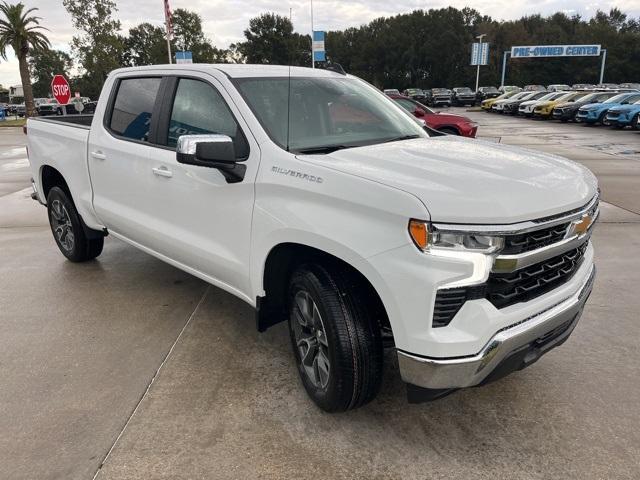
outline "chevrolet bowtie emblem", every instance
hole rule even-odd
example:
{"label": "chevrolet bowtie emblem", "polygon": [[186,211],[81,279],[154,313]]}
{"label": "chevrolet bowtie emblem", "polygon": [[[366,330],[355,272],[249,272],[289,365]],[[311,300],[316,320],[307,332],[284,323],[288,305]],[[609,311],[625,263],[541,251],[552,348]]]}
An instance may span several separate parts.
{"label": "chevrolet bowtie emblem", "polygon": [[584,216],[579,220],[574,223],[574,230],[575,234],[580,235],[584,234],[588,230],[591,225],[593,221],[593,217],[588,214]]}

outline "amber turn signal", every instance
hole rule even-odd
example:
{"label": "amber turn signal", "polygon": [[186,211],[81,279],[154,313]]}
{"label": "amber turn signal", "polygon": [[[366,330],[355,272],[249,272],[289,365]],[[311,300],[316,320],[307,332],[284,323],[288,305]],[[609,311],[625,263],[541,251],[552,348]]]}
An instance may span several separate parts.
{"label": "amber turn signal", "polygon": [[412,239],[418,248],[424,250],[427,248],[429,235],[427,225],[424,221],[416,220],[410,220],[409,225],[409,232]]}

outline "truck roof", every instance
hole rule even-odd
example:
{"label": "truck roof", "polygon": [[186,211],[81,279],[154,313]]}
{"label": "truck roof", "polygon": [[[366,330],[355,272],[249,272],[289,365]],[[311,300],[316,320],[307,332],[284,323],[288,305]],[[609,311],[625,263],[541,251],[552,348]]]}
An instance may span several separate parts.
{"label": "truck roof", "polygon": [[293,77],[327,77],[344,78],[344,75],[324,69],[281,65],[245,64],[209,64],[198,63],[194,64],[166,64],[124,68],[113,70],[111,74],[118,75],[124,73],[134,72],[155,71],[161,70],[167,72],[172,70],[205,72],[213,70],[217,70],[225,74],[231,78],[256,77],[287,77],[289,74]]}

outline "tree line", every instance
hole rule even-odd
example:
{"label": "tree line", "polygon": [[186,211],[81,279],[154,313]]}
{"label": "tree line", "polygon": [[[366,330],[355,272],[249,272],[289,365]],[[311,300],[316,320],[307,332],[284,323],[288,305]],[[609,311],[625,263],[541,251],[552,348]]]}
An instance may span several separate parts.
{"label": "tree line", "polygon": [[[362,26],[326,32],[327,61],[341,64],[345,70],[383,88],[472,86],[475,82],[475,67],[469,66],[471,46],[478,34],[486,34],[485,40],[490,44],[489,64],[481,69],[481,85],[499,85],[504,51],[515,45],[600,44],[607,49],[606,82],[640,82],[640,20],[632,18],[615,8],[606,13],[599,10],[590,20],[560,12],[549,16],[533,15],[510,21],[499,21],[468,7],[461,9],[451,7],[425,10],[376,19]],[[115,68],[168,63],[165,27],[143,22],[123,33],[114,0],[62,0],[78,33],[71,41],[71,53],[51,49],[33,9],[25,10],[22,3],[13,5],[3,2],[0,12],[5,18],[0,20],[0,57],[10,45],[20,60],[21,73],[26,75],[36,97],[48,95],[53,74],[77,72],[71,77],[72,89],[96,99],[109,72]],[[173,13],[174,36],[171,40],[172,51],[188,50],[193,52],[194,63],[258,63],[310,65],[311,36],[295,32],[290,18],[267,12],[250,20],[243,40],[225,49],[217,48],[203,32],[201,15],[186,9],[176,9]],[[576,58],[510,59],[507,69],[506,84],[595,83],[599,78],[600,59],[595,57]]]}

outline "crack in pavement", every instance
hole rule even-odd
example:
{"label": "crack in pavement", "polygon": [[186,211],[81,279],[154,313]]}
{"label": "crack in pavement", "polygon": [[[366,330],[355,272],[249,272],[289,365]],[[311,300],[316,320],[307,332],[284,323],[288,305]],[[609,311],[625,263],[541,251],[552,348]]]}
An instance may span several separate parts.
{"label": "crack in pavement", "polygon": [[211,286],[208,285],[201,298],[196,305],[193,311],[189,316],[183,327],[160,364],[147,386],[144,392],[140,398],[105,456],[98,467],[92,479],[95,480],[98,476],[123,434],[149,392],[151,387],[171,355],[175,347],[201,306],[210,290]]}

